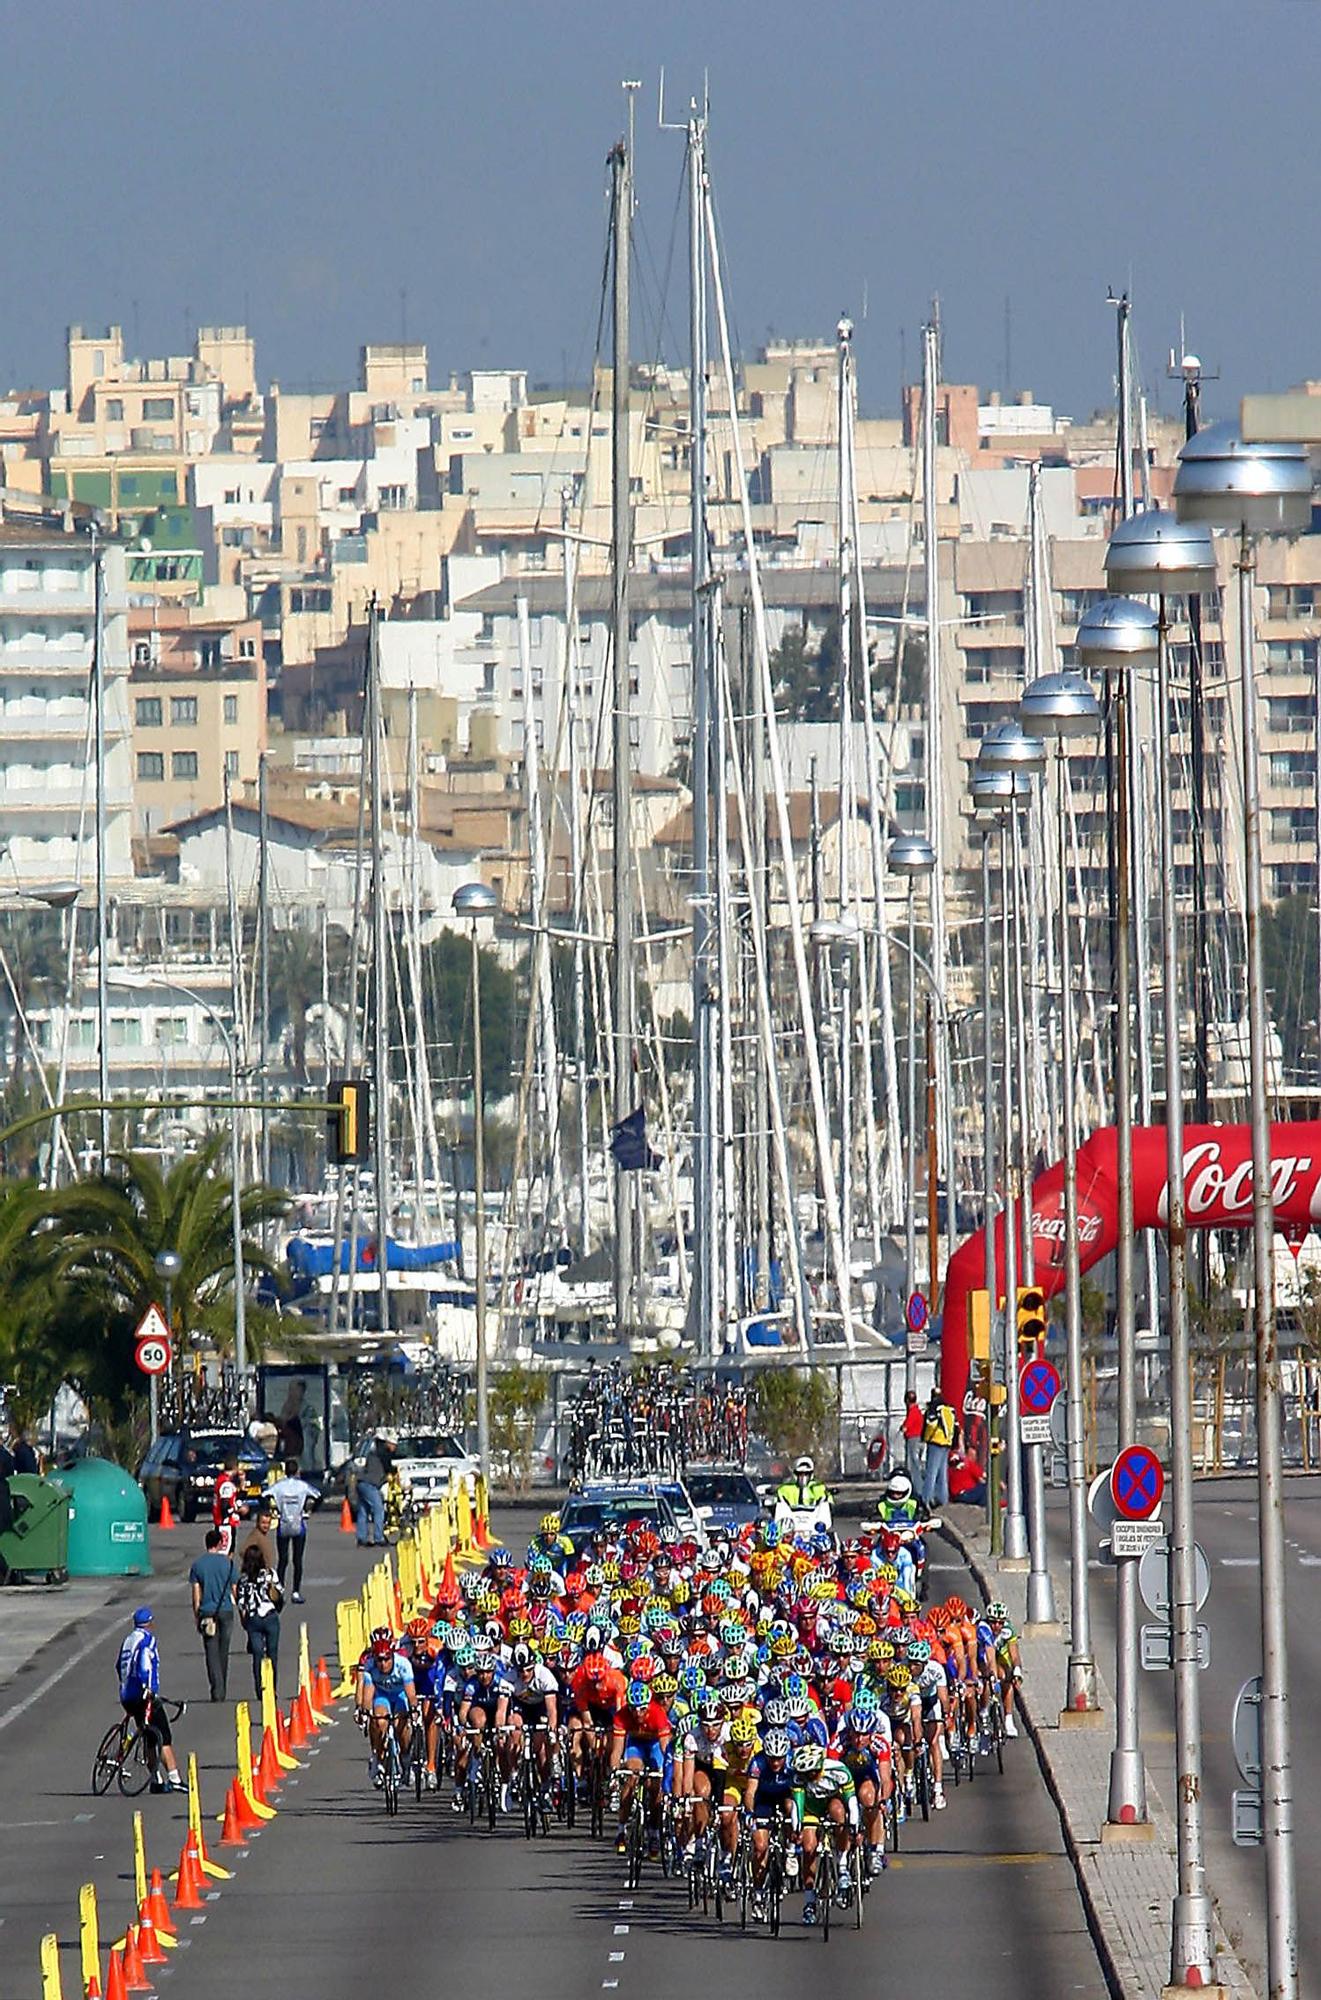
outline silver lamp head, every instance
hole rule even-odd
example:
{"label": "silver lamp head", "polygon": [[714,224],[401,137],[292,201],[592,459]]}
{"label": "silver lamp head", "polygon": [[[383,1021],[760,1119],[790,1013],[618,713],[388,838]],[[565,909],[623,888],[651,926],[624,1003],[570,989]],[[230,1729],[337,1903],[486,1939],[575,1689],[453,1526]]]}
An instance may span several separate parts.
{"label": "silver lamp head", "polygon": [[930,874],[935,866],[935,852],[930,842],[918,834],[901,834],[892,841],[888,851],[887,866],[894,873],[914,878]]}
{"label": "silver lamp head", "polygon": [[981,739],[977,759],[977,767],[984,771],[1010,771],[1028,778],[1044,769],[1046,758],[1045,746],[1039,737],[1028,734],[1017,720],[1011,719],[992,726]]}
{"label": "silver lamp head", "polygon": [[1074,672],[1060,672],[1041,676],[1027,687],[1020,703],[1019,717],[1024,726],[1043,738],[1063,739],[1094,733],[1099,726],[1101,711],[1099,700],[1089,683]]}
{"label": "silver lamp head", "polygon": [[1157,655],[1158,618],[1155,609],[1131,597],[1112,596],[1093,604],[1084,614],[1077,628],[1075,649],[1080,665],[1107,670],[1142,668],[1155,664]]}
{"label": "silver lamp head", "polygon": [[973,809],[980,812],[999,812],[1012,806],[1015,801],[1030,796],[1031,781],[1028,776],[1010,769],[984,769],[974,762],[970,772],[970,796]]}
{"label": "silver lamp head", "polygon": [[172,1280],[178,1276],[182,1269],[182,1259],[178,1252],[171,1249],[161,1249],[154,1256],[154,1267],[157,1274],[162,1280]]}
{"label": "silver lamp head", "polygon": [[499,908],[499,899],[495,891],[482,881],[472,881],[461,885],[454,893],[452,901],[455,913],[461,917],[476,918],[492,914]]}
{"label": "silver lamp head", "polygon": [[1188,596],[1212,590],[1216,583],[1215,555],[1208,529],[1194,521],[1182,519],[1167,509],[1152,509],[1119,523],[1111,536],[1106,555],[1107,584],[1113,591],[1173,596]]}
{"label": "silver lamp head", "polygon": [[1246,443],[1233,423],[1220,421],[1197,432],[1181,449],[1173,496],[1179,520],[1253,532],[1299,532],[1309,527],[1312,504],[1312,474],[1305,446],[1290,442]]}
{"label": "silver lamp head", "polygon": [[859,932],[856,923],[851,919],[819,918],[810,925],[809,935],[814,943],[827,946],[835,945],[844,950],[851,950],[859,943]]}

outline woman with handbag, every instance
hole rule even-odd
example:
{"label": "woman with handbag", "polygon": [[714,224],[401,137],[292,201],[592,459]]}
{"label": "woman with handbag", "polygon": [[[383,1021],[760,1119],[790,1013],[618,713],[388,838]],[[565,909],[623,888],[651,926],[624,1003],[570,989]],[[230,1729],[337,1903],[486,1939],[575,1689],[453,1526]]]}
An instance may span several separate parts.
{"label": "woman with handbag", "polygon": [[271,1660],[273,1681],[278,1673],[280,1617],[284,1596],[275,1571],[265,1562],[261,1545],[254,1540],[244,1549],[236,1595],[239,1618],[247,1635],[248,1649],[252,1659],[254,1686],[259,1697],[262,1691],[262,1663],[267,1657]]}

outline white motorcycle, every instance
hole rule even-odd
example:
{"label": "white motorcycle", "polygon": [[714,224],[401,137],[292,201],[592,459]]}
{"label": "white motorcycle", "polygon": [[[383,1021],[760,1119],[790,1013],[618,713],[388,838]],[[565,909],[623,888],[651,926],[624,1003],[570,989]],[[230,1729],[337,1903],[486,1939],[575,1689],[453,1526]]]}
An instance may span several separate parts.
{"label": "white motorcycle", "polygon": [[796,1505],[782,1494],[777,1492],[773,1517],[780,1530],[796,1539],[810,1541],[818,1532],[833,1534],[833,1498],[828,1492],[818,1500],[804,1505]]}

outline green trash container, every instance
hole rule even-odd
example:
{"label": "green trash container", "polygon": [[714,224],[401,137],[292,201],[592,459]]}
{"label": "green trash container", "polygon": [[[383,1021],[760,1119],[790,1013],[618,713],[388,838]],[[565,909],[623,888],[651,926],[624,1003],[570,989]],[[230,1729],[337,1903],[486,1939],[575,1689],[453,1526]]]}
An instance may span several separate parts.
{"label": "green trash container", "polygon": [[13,1474],[8,1483],[15,1513],[11,1528],[0,1536],[0,1572],[10,1580],[30,1580],[64,1584],[68,1579],[67,1559],[70,1506],[69,1495],[56,1485],[32,1474]]}
{"label": "green trash container", "polygon": [[120,1466],[89,1456],[51,1475],[71,1499],[67,1567],[71,1576],[149,1575],[152,1568],[148,1542],[146,1497],[134,1478]]}

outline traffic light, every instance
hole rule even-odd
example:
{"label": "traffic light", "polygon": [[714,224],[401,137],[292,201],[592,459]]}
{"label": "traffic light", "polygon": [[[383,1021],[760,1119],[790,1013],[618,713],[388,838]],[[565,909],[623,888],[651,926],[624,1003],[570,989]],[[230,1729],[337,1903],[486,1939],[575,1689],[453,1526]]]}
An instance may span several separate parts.
{"label": "traffic light", "polygon": [[1044,1292],[1038,1287],[1020,1287],[1017,1291],[1017,1341],[1020,1354],[1037,1352],[1046,1338],[1047,1328]]}
{"label": "traffic light", "polygon": [[370,1107],[369,1086],[364,1079],[347,1079],[330,1084],[329,1099],[334,1108],[328,1118],[328,1147],[331,1160],[337,1165],[365,1163],[370,1157]]}
{"label": "traffic light", "polygon": [[975,1289],[968,1294],[968,1305],[971,1360],[978,1362],[989,1362],[991,1353],[991,1318],[989,1294],[985,1290]]}

